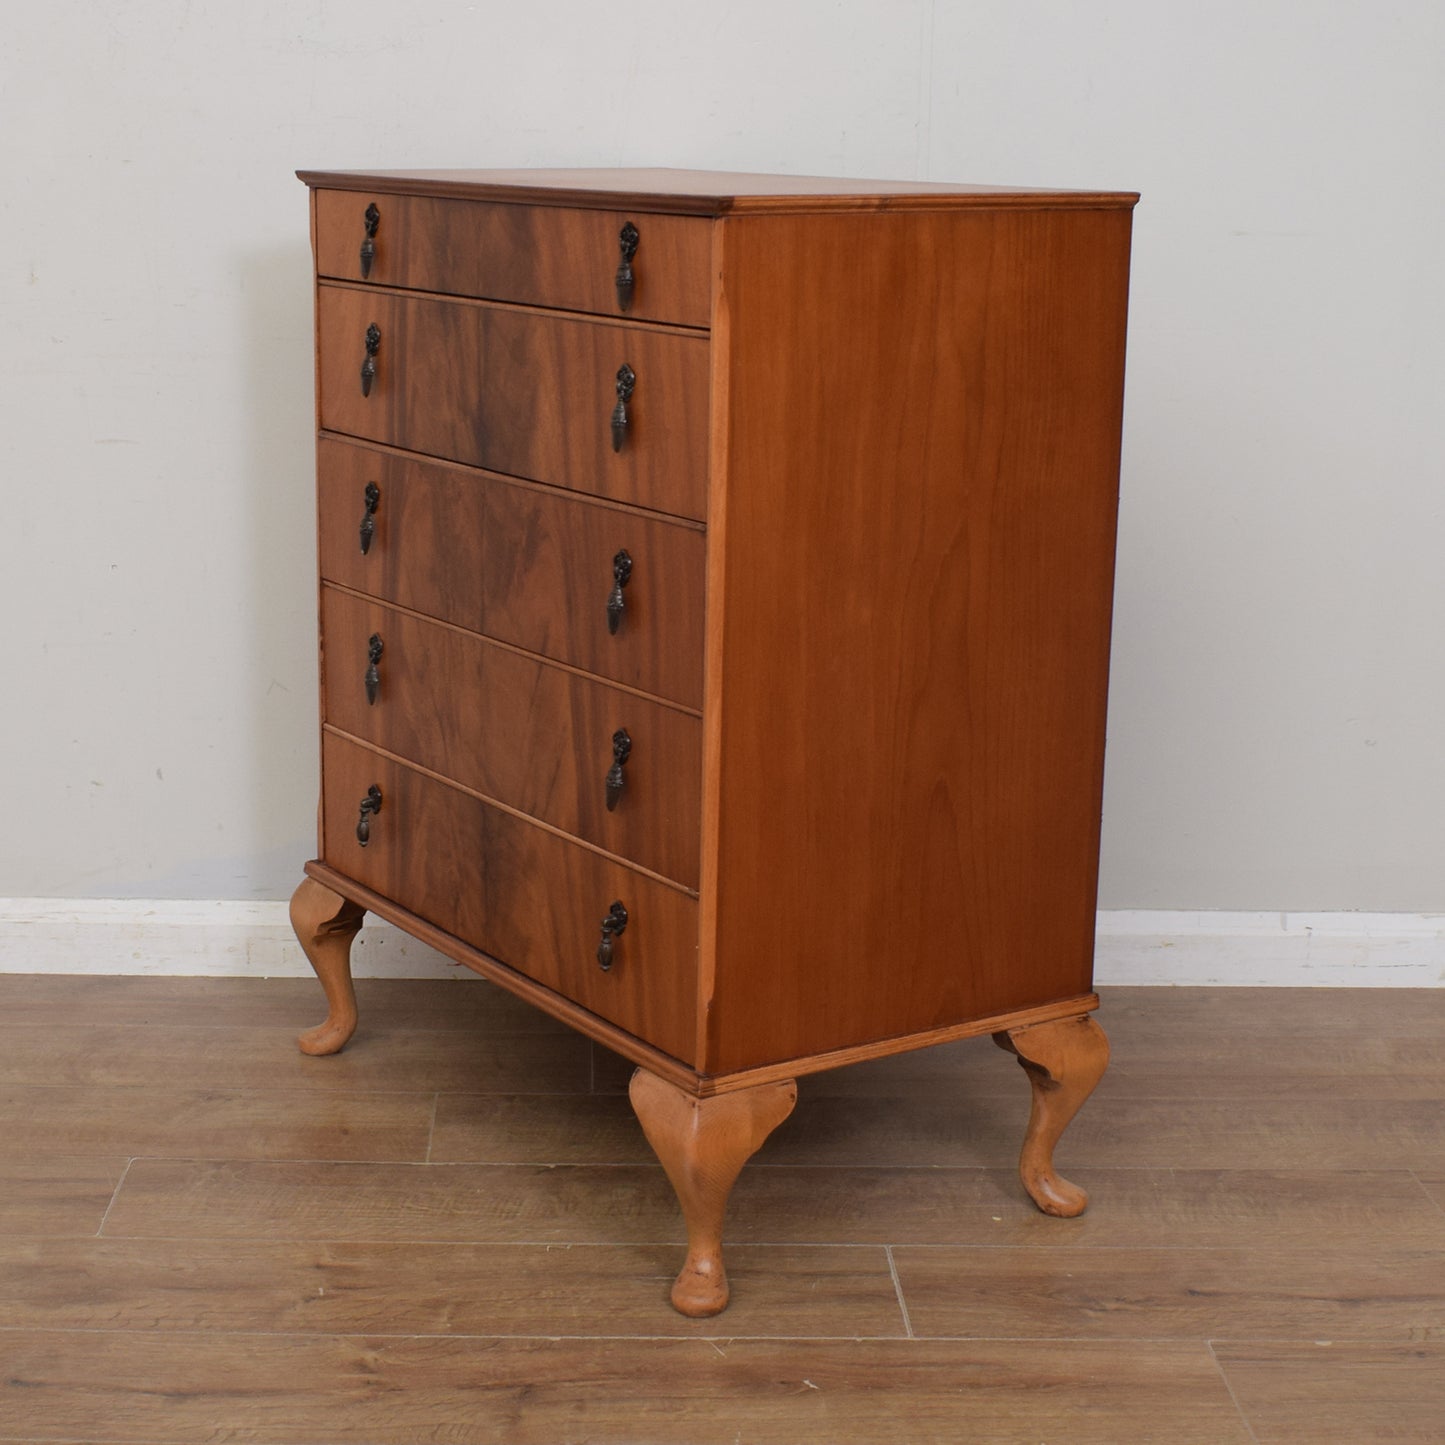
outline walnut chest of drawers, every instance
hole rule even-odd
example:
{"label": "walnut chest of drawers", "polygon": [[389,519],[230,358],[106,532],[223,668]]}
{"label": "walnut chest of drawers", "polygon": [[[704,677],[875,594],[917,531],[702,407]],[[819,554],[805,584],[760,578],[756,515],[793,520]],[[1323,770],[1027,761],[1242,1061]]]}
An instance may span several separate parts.
{"label": "walnut chest of drawers", "polygon": [[301,1047],[334,1053],[356,1026],[347,952],[365,910],[386,918],[634,1061],[633,1105],[680,1196],[691,1244],[672,1299],[686,1313],[712,1313],[727,1302],[719,1238],[726,1196],[743,1163],[792,1107],[800,1074],[949,1039],[985,1033],[1020,1056],[1034,1088],[1021,1174],[1040,1208],[1077,1214],[1085,1196],[1052,1171],[1052,1147],[1107,1063],[1091,980],[1132,196],[660,171],[300,173],[311,189],[316,281],[322,750],[319,854],[293,900],[293,921],[326,990],[331,1013]]}

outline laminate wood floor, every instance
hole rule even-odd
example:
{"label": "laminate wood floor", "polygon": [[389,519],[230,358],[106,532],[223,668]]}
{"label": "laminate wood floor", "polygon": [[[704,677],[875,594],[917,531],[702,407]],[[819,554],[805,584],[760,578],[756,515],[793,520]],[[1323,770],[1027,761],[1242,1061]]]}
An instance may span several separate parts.
{"label": "laminate wood floor", "polygon": [[1092,1209],[1077,1221],[1045,1219],[1024,1197],[1013,1168],[1028,1108],[1027,1083],[1012,1058],[980,1039],[802,1080],[799,1107],[742,1175],[729,1216],[731,1308],[715,1321],[685,1321],[666,1304],[681,1253],[681,1215],[625,1101],[628,1067],[479,979],[361,983],[362,1029],[343,1056],[311,1060],[292,1041],[324,1008],[309,981],[0,976],[0,1440],[88,1445],[334,1445],[821,1445],[1006,1442],[1028,1445],[1445,1442],[1445,992],[1114,989],[1103,996],[1114,1065],[1058,1151],[1063,1172],[1091,1189]]}

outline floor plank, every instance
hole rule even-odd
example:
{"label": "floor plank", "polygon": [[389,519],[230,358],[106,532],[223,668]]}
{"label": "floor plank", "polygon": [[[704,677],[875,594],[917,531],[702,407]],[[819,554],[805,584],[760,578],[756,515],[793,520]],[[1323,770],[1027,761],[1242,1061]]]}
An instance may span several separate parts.
{"label": "floor plank", "polygon": [[1215,1355],[1260,1445],[1438,1445],[1445,1436],[1445,1343],[1391,1345],[1323,1342],[1251,1343],[1216,1343]]}
{"label": "floor plank", "polygon": [[[292,1036],[324,1018],[326,1009],[320,986],[313,978],[194,978],[0,973],[0,1016],[10,1025],[122,1024],[163,1025],[178,1029],[223,1026],[273,1029]],[[462,968],[454,978],[442,980],[360,979],[355,982],[361,1024],[358,1041],[378,1026],[404,1030],[491,1032],[571,1032],[565,1026],[501,988]]]}
{"label": "floor plank", "polygon": [[1414,1171],[1426,1195],[1445,1213],[1445,1170],[1427,1170]]}
{"label": "floor plank", "polygon": [[[1430,1096],[1421,1080],[1418,1099],[1397,1099],[1386,1109],[1377,1101],[1352,1096],[1265,1094],[1253,1098],[1131,1099],[1106,1080],[1057,1149],[1057,1163],[1065,1172],[1084,1160],[1092,1167],[1394,1169],[1445,1164],[1445,1082]],[[1013,1096],[973,1095],[962,1080],[947,1098],[932,1093],[819,1094],[812,1079],[800,1080],[798,1107],[756,1155],[756,1164],[929,1167],[1011,1167],[1030,1109],[1023,1077]],[[440,1102],[433,1158],[565,1162],[627,1162],[651,1157],[624,1093],[558,1100],[539,1094],[503,1100],[461,1092]]]}
{"label": "floor plank", "polygon": [[1113,1101],[1103,1094],[1080,1116],[1059,1156],[1085,1157],[1099,1166],[1126,1163],[1224,1169],[1319,1168],[1337,1170],[1445,1167],[1445,1110],[1440,1107],[1441,1096],[1384,1102],[1351,1096],[1344,1085],[1339,1091],[1307,1099],[1267,1096],[1244,1099],[1202,1099]]}
{"label": "floor plank", "polygon": [[799,1107],[741,1175],[728,1214],[732,1308],[714,1321],[685,1321],[664,1302],[683,1249],[682,1215],[624,1097],[631,1068],[470,974],[446,981],[361,981],[362,1031],[338,1058],[304,1059],[293,1038],[323,1012],[313,980],[70,979],[0,977],[0,1439],[75,1445],[433,1441],[823,1442],[1255,1442],[1445,1440],[1445,1114],[1445,991],[1106,990],[1101,1017],[1114,1043],[1114,1066],[1059,1148],[1059,1167],[1093,1196],[1081,1219],[1045,1218],[1023,1194],[1015,1167],[1030,1095],[1015,1061],[980,1039],[803,1079]]}
{"label": "floor plank", "polygon": [[318,1058],[301,1054],[290,1031],[219,1025],[187,1032],[165,1024],[0,1026],[0,1086],[35,1084],[111,1088],[193,1088],[198,1084],[216,1091],[296,1089],[365,1092],[425,1092],[464,1089],[474,1093],[531,1089],[553,1093],[586,1092],[591,1086],[591,1052],[587,1040],[570,1033],[541,1035],[426,1031],[386,1029],[360,1036],[340,1054]]}
{"label": "floor plank", "polygon": [[600,1445],[736,1445],[909,1441],[911,1445],[1068,1440],[1071,1445],[1243,1445],[1249,1438],[1205,1345],[868,1341],[550,1340],[330,1336],[20,1333],[0,1334],[0,1433],[118,1441],[179,1442],[239,1437],[260,1445],[334,1445],[339,1439],[377,1445],[546,1445],[568,1440]]}
{"label": "floor plank", "polygon": [[[1090,1211],[1073,1221],[1045,1217],[1026,1199],[1013,1170],[799,1169],[778,1167],[744,1169],[728,1207],[728,1239],[738,1242],[781,1244],[916,1243],[1050,1247],[1226,1247],[1246,1241],[1256,1248],[1331,1248],[1353,1245],[1362,1234],[1386,1235],[1397,1247],[1445,1248],[1445,1219],[1409,1173],[1166,1171],[1078,1171],[1077,1180],[1093,1191]],[[599,1243],[680,1240],[680,1214],[659,1166],[522,1166],[139,1159],[132,1165],[106,1223],[107,1236],[187,1236],[306,1239],[389,1239]]]}
{"label": "floor plank", "polygon": [[1438,1037],[1421,1037],[1413,1033],[1365,1032],[1284,1033],[1264,1046],[1252,1033],[1208,1033],[1186,1044],[1173,1029],[1157,1036],[1129,1034],[1114,1039],[1105,1097],[1195,1099],[1287,1098],[1307,1105],[1313,1097],[1379,1100],[1437,1099],[1445,1076],[1445,1028]]}
{"label": "floor plank", "polygon": [[175,1240],[108,1239],[0,1241],[0,1319],[11,1329],[216,1331],[468,1335],[898,1337],[906,1333],[886,1251],[879,1247],[734,1246],[726,1260],[734,1297],[725,1317],[691,1321],[671,1310],[666,1296],[685,1253],[680,1245],[575,1246],[190,1240],[179,1250]]}
{"label": "floor plank", "polygon": [[0,1157],[0,1239],[43,1236],[94,1235],[99,1228],[129,1160],[121,1157],[17,1157],[6,1132],[5,1154]]}
{"label": "floor plank", "polygon": [[1101,987],[1099,1018],[1111,1039],[1173,1037],[1183,1041],[1215,1040],[1232,1036],[1249,1041],[1251,1057],[1259,1047],[1289,1036],[1386,1036],[1438,1041],[1445,1027],[1445,989],[1356,988],[1140,987]]}
{"label": "floor plank", "polygon": [[1353,1245],[1330,1250],[1019,1248],[899,1247],[893,1252],[903,1295],[916,1335],[937,1336],[1109,1339],[1311,1338],[1347,1337],[1358,1340],[1445,1340],[1445,1251],[1397,1249],[1362,1237]]}
{"label": "floor plank", "polygon": [[[1436,1097],[1379,1102],[1338,1093],[1299,1098],[1268,1095],[1244,1098],[1138,1099],[1121,1097],[1102,1085],[1062,1140],[1055,1157],[1065,1173],[1083,1161],[1091,1167],[1409,1169],[1445,1169],[1445,1113]],[[871,1164],[915,1167],[1000,1166],[1015,1158],[1029,1111],[1026,1091],[1014,1099],[971,1097],[962,1086],[947,1099],[876,1094],[858,1098],[818,1097],[803,1080],[797,1109],[769,1140],[758,1158],[768,1162],[818,1165]]]}
{"label": "floor plank", "polygon": [[144,1160],[134,1162],[105,1224],[106,1237],[186,1237],[351,1241],[362,1240],[582,1243],[675,1242],[683,1238],[680,1212],[661,1169],[655,1165],[614,1168],[360,1163]]}
{"label": "floor plank", "polygon": [[443,1094],[438,1100],[430,1159],[435,1162],[586,1163],[600,1164],[656,1162],[626,1096],[595,1095],[564,1098],[538,1094],[517,1095]]}
{"label": "floor plank", "polygon": [[108,1154],[164,1154],[209,1158],[424,1159],[430,1130],[432,1099],[418,1094],[351,1093],[315,1090],[228,1092],[188,1089],[0,1086],[0,1117],[6,1121],[6,1150],[17,1156]]}

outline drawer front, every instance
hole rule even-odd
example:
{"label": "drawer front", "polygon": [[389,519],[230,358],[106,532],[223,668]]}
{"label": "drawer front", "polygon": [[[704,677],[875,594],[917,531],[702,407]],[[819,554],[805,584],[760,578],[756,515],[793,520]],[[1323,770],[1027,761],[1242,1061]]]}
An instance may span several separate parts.
{"label": "drawer front", "polygon": [[[690,1062],[695,1050],[697,967],[697,905],[695,899],[328,731],[323,736],[323,859],[329,865],[494,958],[680,1059]],[[597,958],[603,922],[615,900],[627,909],[627,928],[615,938],[611,970],[604,972]],[[380,808],[367,814],[368,842],[363,848],[357,837],[361,801],[374,786],[380,791]]]}
{"label": "drawer front", "polygon": [[[711,222],[702,218],[322,190],[316,192],[316,257],[318,274],[328,278],[702,327],[709,325],[711,277]],[[638,234],[630,265],[632,286],[618,290],[622,230],[630,224]],[[375,206],[369,261],[363,262],[371,206]]]}
{"label": "drawer front", "polygon": [[[699,530],[591,501],[487,476],[455,466],[424,462],[327,438],[318,445],[319,545],[322,577],[688,706],[701,708],[705,535]],[[615,558],[626,552],[627,586],[617,588]],[[617,596],[622,610],[608,612]]]}
{"label": "drawer front", "polygon": [[479,636],[326,587],[322,589],[323,717],[334,726],[693,889],[698,886],[701,777],[701,720],[495,644]]}
{"label": "drawer front", "polygon": [[[321,285],[318,300],[320,414],[322,428],[695,519],[705,518],[708,414],[708,345],[707,338],[487,305]],[[617,375],[625,364],[635,377],[620,435],[612,423],[619,400]],[[370,328],[375,326],[374,375],[362,394]]]}

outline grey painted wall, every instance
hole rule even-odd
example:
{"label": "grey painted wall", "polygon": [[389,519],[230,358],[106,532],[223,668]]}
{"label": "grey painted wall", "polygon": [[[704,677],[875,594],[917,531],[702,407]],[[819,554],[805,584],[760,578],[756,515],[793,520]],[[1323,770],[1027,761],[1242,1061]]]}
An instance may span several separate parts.
{"label": "grey painted wall", "polygon": [[1101,904],[1113,908],[1445,910],[1445,827],[1441,401],[1445,370],[1445,188],[1440,185],[1445,13],[1435,0],[1030,3],[852,0],[494,4],[154,0],[123,6],[57,0],[10,16],[0,60],[0,363],[3,808],[0,896],[283,898],[310,852],[315,789],[309,258],[302,166],[654,164],[1139,189]]}

